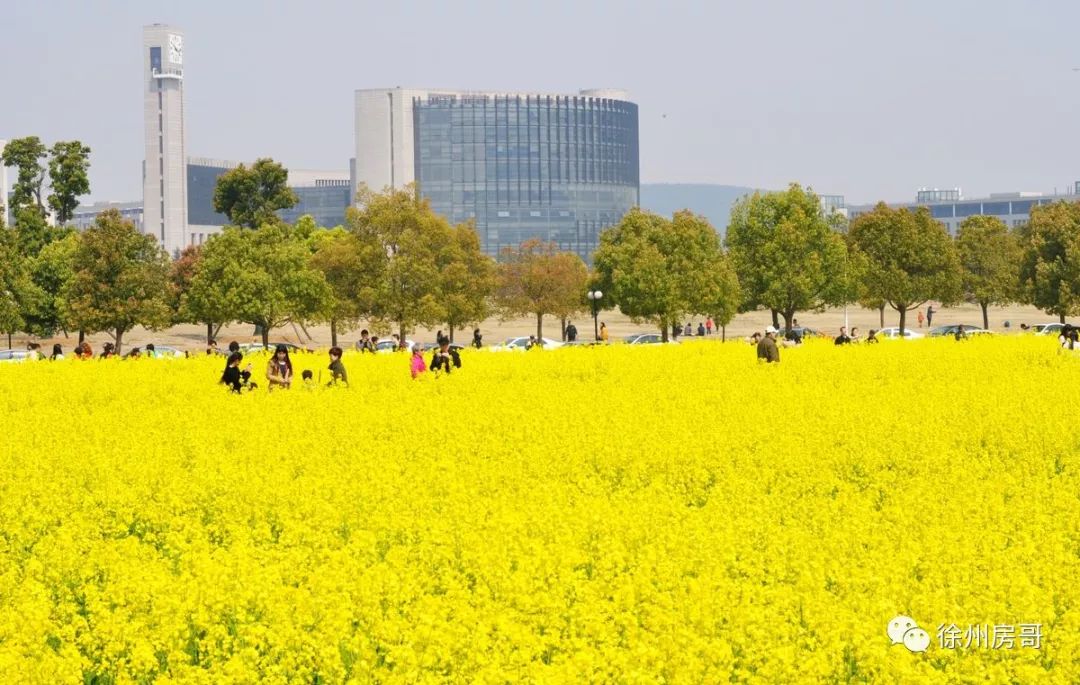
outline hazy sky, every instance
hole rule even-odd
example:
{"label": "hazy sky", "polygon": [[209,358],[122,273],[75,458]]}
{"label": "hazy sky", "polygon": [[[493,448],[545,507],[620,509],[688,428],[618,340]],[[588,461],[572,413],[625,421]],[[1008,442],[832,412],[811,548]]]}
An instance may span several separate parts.
{"label": "hazy sky", "polygon": [[346,168],[353,149],[353,91],[358,88],[400,86],[565,92],[594,87],[627,88],[641,108],[641,175],[644,182],[707,182],[774,188],[795,180],[855,202],[909,199],[919,186],[962,187],[968,197],[996,191],[1062,189],[1080,178],[1080,139],[1075,135],[1080,98],[1080,47],[1076,40],[1080,2],[917,0],[883,3],[864,0],[697,2],[515,2],[374,2],[193,0],[110,2],[4,2],[0,43],[0,139],[36,134],[48,141],[77,138],[91,145],[93,199],[139,200],[142,151],[142,25],[168,22],[184,29],[188,155],[244,160],[269,155],[295,168]]}

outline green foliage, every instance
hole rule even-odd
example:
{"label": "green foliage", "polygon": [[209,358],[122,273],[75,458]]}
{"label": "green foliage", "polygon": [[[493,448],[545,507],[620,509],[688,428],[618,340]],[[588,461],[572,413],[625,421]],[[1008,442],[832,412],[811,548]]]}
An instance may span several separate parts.
{"label": "green foliage", "polygon": [[98,216],[95,226],[81,233],[73,257],[73,274],[66,293],[66,309],[73,326],[86,332],[107,331],[113,333],[118,353],[121,349],[123,334],[139,325],[155,330],[170,324],[171,314],[167,299],[168,258],[151,236],[140,234],[132,223],[123,219],[117,210],[110,210]]}
{"label": "green foliage", "polygon": [[537,322],[537,337],[542,337],[543,316],[567,317],[581,309],[583,298],[589,279],[588,268],[575,253],[558,251],[555,244],[533,239],[524,242],[517,248],[507,248],[503,250],[498,268],[498,288],[495,297],[500,307],[509,315],[535,315]]}
{"label": "green foliage", "polygon": [[1058,315],[1063,322],[1066,316],[1080,315],[1080,204],[1063,202],[1033,207],[1028,223],[1021,229],[1020,236],[1023,252],[1020,268],[1020,279],[1025,300],[1047,313]]}
{"label": "green foliage", "polygon": [[29,261],[19,248],[15,231],[4,227],[0,219],[0,332],[10,335],[21,330],[26,330],[27,324],[24,314],[38,305],[41,293],[34,285],[30,275]]}
{"label": "green foliage", "polygon": [[196,271],[181,301],[181,308],[196,320],[207,322],[240,321],[262,327],[264,343],[268,341],[269,331],[291,322],[302,323],[315,320],[327,309],[331,293],[325,277],[310,265],[311,249],[309,240],[290,226],[276,221],[251,231],[230,226],[204,244]]}
{"label": "green foliage", "polygon": [[30,261],[32,283],[40,290],[40,296],[35,307],[31,307],[26,311],[27,331],[41,337],[50,337],[60,330],[65,330],[68,326],[65,301],[67,288],[73,277],[73,260],[81,238],[77,232],[69,231],[61,238],[50,242],[34,257]]}
{"label": "green foliage", "polygon": [[987,307],[991,305],[1006,305],[1018,299],[1020,263],[1022,259],[1022,250],[1016,235],[1010,232],[1005,223],[996,217],[978,215],[969,217],[962,222],[957,235],[956,242],[963,271],[963,286],[966,297],[979,304],[983,311],[984,327],[988,327]]}
{"label": "green foliage", "polygon": [[231,224],[254,229],[279,220],[275,211],[292,207],[298,202],[297,196],[287,185],[288,172],[283,166],[268,158],[260,158],[249,169],[242,164],[224,174],[218,179],[213,200],[215,210],[227,216]]}
{"label": "green foliage", "polygon": [[79,197],[90,192],[88,173],[90,148],[77,141],[62,141],[54,144],[50,150],[49,171],[51,186],[53,191],[48,198],[48,204],[55,216],[57,223],[61,225],[68,223],[79,203]]}
{"label": "green foliage", "polygon": [[389,189],[380,194],[363,187],[358,195],[361,210],[349,209],[346,218],[347,227],[356,236],[362,247],[365,280],[361,287],[360,298],[361,309],[377,324],[395,323],[401,336],[418,325],[435,325],[446,319],[442,276],[439,269],[438,257],[451,241],[450,226],[443,217],[433,212],[428,201],[419,197],[413,185],[400,190]]}
{"label": "green foliage", "polygon": [[739,286],[715,230],[706,220],[687,211],[677,212],[671,220],[640,209],[633,209],[619,223],[601,234],[599,247],[594,255],[595,284],[604,294],[602,302],[609,306],[615,305],[635,322],[650,321],[657,325],[665,339],[672,324],[693,313],[713,315],[723,325],[730,321],[739,303]]}
{"label": "green foliage", "polygon": [[363,247],[355,235],[342,227],[319,231],[313,235],[314,252],[311,257],[311,266],[323,275],[330,289],[330,296],[324,316],[331,326],[332,345],[337,346],[337,334],[354,328],[360,317],[360,292],[363,280]]}
{"label": "green foliage", "polygon": [[733,206],[726,236],[726,244],[741,286],[744,299],[743,308],[749,310],[763,307],[781,313],[789,330],[797,311],[821,310],[832,304],[840,304],[850,297],[848,262],[844,240],[836,229],[835,218],[825,216],[818,195],[793,183],[786,192],[756,193],[739,201]]}
{"label": "green foliage", "polygon": [[497,274],[495,262],[482,251],[477,233],[471,224],[460,224],[449,229],[450,237],[445,249],[437,256],[441,278],[441,294],[440,303],[443,309],[443,321],[448,324],[450,336],[452,340],[455,331],[485,319],[491,312],[491,299],[497,287]]}
{"label": "green foliage", "polygon": [[872,211],[852,220],[848,237],[857,267],[862,301],[883,301],[900,314],[900,329],[905,329],[907,312],[919,308],[928,300],[935,299],[946,305],[960,301],[963,291],[962,267],[956,246],[943,225],[933,219],[925,206],[912,211],[905,208],[893,209],[882,203]]}
{"label": "green foliage", "polygon": [[34,207],[40,214],[45,215],[41,195],[44,182],[46,169],[41,160],[47,156],[46,147],[37,136],[30,136],[9,141],[4,149],[2,160],[5,166],[18,168],[17,177],[13,186],[10,209],[13,216],[17,216],[20,209],[27,207]]}

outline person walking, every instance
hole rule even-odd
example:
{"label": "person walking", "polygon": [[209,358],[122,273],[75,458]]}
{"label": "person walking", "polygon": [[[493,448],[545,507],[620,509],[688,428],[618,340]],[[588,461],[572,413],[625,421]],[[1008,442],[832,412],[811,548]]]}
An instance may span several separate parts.
{"label": "person walking", "polygon": [[481,349],[482,345],[482,337],[483,337],[479,328],[475,328],[473,333],[472,346],[476,349]]}
{"label": "person walking", "polygon": [[565,333],[566,335],[566,340],[569,342],[575,342],[577,338],[578,332],[576,326],[571,322],[567,325]]}
{"label": "person walking", "polygon": [[918,327],[921,328],[923,327],[925,318],[923,313],[920,308],[917,313],[917,319]]}
{"label": "person walking", "polygon": [[268,363],[266,374],[267,380],[271,391],[276,388],[290,389],[293,375],[293,367],[289,356],[288,349],[285,345],[278,345],[275,350],[274,356]]}
{"label": "person walking", "polygon": [[600,337],[600,341],[606,343],[608,342],[609,338],[608,330],[605,322],[601,322],[599,331]]}
{"label": "person walking", "polygon": [[767,363],[780,363],[780,358],[779,349],[776,342],[775,337],[777,329],[770,324],[766,329],[765,337],[760,340],[757,345],[757,359],[763,360]]}
{"label": "person walking", "polygon": [[927,323],[927,327],[932,327],[932,319],[935,312],[933,307],[931,304],[927,309],[927,313],[926,317]]}
{"label": "person walking", "polygon": [[705,324],[706,335],[711,335],[714,327],[713,321],[710,316],[706,319]]}
{"label": "person walking", "polygon": [[328,368],[331,374],[331,380],[328,385],[333,386],[340,384],[348,386],[347,372],[341,360],[343,352],[340,347],[333,347],[329,349],[330,363]]}

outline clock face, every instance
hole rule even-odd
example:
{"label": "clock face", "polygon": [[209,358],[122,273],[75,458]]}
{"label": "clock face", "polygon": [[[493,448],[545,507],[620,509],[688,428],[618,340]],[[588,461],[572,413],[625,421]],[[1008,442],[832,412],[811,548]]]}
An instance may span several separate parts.
{"label": "clock face", "polygon": [[174,64],[182,64],[183,46],[183,40],[182,36],[170,34],[168,37],[168,47],[169,61]]}

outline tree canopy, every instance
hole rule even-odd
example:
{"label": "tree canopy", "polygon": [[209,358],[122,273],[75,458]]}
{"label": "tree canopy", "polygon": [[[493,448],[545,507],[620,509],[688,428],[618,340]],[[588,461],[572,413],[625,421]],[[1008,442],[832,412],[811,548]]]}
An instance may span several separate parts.
{"label": "tree canopy", "polygon": [[966,297],[980,305],[982,312],[984,328],[989,328],[988,307],[992,305],[1006,305],[1018,299],[1020,262],[1022,258],[1022,250],[1016,235],[1010,231],[1003,221],[993,216],[976,215],[967,218],[961,224],[956,238],[956,242],[963,271],[963,286]]}
{"label": "tree canopy", "polygon": [[496,300],[505,313],[512,315],[530,315],[536,317],[538,338],[542,336],[544,315],[563,317],[581,309],[583,297],[589,280],[588,268],[576,253],[559,251],[554,243],[549,243],[536,239],[529,239],[516,248],[512,247],[505,248],[501,253]]}
{"label": "tree canopy", "polygon": [[55,143],[50,150],[49,171],[52,192],[48,197],[48,206],[53,211],[57,224],[64,225],[70,221],[79,203],[79,197],[90,193],[90,187],[88,174],[90,149],[79,141],[61,141]]}
{"label": "tree canopy", "polygon": [[1025,300],[1050,314],[1057,315],[1063,323],[1066,316],[1080,315],[1080,203],[1060,202],[1032,207],[1030,219],[1020,232],[1023,254],[1020,269],[1020,279]]}
{"label": "tree canopy", "polygon": [[214,209],[227,217],[230,224],[254,229],[278,220],[277,211],[295,206],[299,199],[288,185],[288,172],[282,165],[268,158],[260,158],[249,168],[242,164],[224,173],[217,181],[213,199]]}
{"label": "tree canopy", "polygon": [[17,168],[17,176],[12,189],[10,209],[12,216],[17,216],[20,209],[27,207],[32,207],[43,216],[44,208],[42,197],[42,190],[45,178],[46,168],[42,161],[47,155],[47,148],[36,135],[10,140],[3,150],[2,161],[5,166]]}

